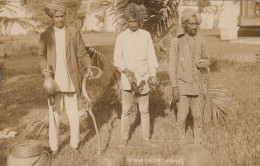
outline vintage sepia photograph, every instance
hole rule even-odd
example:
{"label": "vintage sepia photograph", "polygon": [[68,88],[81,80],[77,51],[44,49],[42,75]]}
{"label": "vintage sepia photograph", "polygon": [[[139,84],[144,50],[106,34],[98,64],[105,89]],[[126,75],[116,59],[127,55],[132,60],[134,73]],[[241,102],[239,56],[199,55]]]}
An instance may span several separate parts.
{"label": "vintage sepia photograph", "polygon": [[260,166],[260,0],[0,0],[0,166]]}

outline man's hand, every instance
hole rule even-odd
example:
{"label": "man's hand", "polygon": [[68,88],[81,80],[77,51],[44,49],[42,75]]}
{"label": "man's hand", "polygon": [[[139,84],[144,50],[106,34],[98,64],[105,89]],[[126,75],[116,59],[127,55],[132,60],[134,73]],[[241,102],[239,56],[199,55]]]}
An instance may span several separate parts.
{"label": "man's hand", "polygon": [[99,53],[92,47],[88,47],[88,52],[91,56],[91,57],[96,54]]}
{"label": "man's hand", "polygon": [[209,66],[209,61],[208,60],[200,59],[199,59],[196,64],[196,66],[200,69],[201,69],[205,68]]}
{"label": "man's hand", "polygon": [[50,71],[52,70],[48,70],[47,67],[44,67],[42,71],[42,73],[45,77],[50,76],[52,72]]}
{"label": "man's hand", "polygon": [[87,77],[91,79],[93,77],[93,73],[91,68],[89,67],[87,67],[86,72],[86,74],[89,76]]}
{"label": "man's hand", "polygon": [[172,92],[173,100],[177,102],[180,100],[180,96],[179,91],[177,87],[173,87],[172,90]]}
{"label": "man's hand", "polygon": [[132,78],[133,74],[134,73],[130,70],[126,68],[126,69],[122,72],[126,74],[127,78]]}

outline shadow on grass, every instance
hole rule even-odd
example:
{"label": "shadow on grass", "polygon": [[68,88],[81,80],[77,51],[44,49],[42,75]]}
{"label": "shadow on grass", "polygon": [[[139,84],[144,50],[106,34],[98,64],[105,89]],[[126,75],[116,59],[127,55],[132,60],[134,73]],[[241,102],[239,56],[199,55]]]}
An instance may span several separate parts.
{"label": "shadow on grass", "polygon": [[[164,94],[164,92],[163,91],[158,89],[158,90],[150,92],[149,100],[149,104],[150,122],[150,138],[153,134],[154,130],[155,119],[159,117],[163,117],[166,116],[165,111],[166,107],[166,103],[163,96]],[[131,111],[135,111],[136,115],[135,118],[136,116],[135,120],[130,129],[129,136],[130,139],[138,126],[141,124],[141,118],[140,111],[138,108],[138,104],[137,107],[132,109],[137,109],[137,111],[133,110]],[[163,77],[165,77],[163,72],[161,72],[157,74],[160,80]]]}
{"label": "shadow on grass", "polygon": [[[95,101],[93,107],[93,112],[97,122],[98,128],[100,128],[104,125],[111,123],[109,126],[113,123],[113,112],[115,113],[117,118],[120,118],[122,112],[121,107],[121,103],[116,94],[116,90],[113,88],[116,81],[120,76],[116,71],[114,67],[110,66],[109,69],[104,72],[103,78],[100,78],[99,82],[95,82],[89,83],[89,89],[96,84],[95,88],[97,93],[101,92],[99,96]],[[152,136],[154,129],[154,124],[157,117],[162,117],[166,116],[165,112],[166,104],[162,96],[164,95],[163,91],[159,90],[150,93],[149,110],[150,114],[151,132]],[[86,125],[81,125],[82,132],[86,131],[88,132],[81,142],[84,144],[97,134],[96,133],[92,121],[89,117],[86,121],[90,122]],[[136,130],[140,123],[140,114],[139,110],[137,111],[132,110],[132,113],[136,113],[135,119],[132,125],[131,125],[129,137],[131,140],[131,137]],[[110,135],[105,135],[108,139],[108,143],[110,140],[111,132]],[[100,135],[104,136],[101,132]],[[94,94],[91,95],[94,96]],[[106,150],[107,146],[105,149]]]}
{"label": "shadow on grass", "polygon": [[[112,117],[113,113],[113,111],[117,114],[117,118],[120,113],[121,108],[121,104],[117,98],[115,89],[113,89],[114,82],[118,79],[113,76],[115,73],[109,78],[105,78],[102,82],[108,82],[107,84],[103,84],[103,86],[97,86],[97,91],[101,92],[101,93],[98,98],[94,103],[93,108],[92,108],[94,116],[95,116],[98,128],[100,128],[104,125],[107,124]],[[83,145],[85,143],[92,137],[96,134],[94,126],[92,122],[92,119],[89,118],[85,120],[89,121],[88,125],[83,126],[82,130],[86,130],[89,129],[89,131],[87,135],[82,141]],[[106,137],[110,137],[110,135],[106,135]],[[102,135],[102,133],[99,134]]]}

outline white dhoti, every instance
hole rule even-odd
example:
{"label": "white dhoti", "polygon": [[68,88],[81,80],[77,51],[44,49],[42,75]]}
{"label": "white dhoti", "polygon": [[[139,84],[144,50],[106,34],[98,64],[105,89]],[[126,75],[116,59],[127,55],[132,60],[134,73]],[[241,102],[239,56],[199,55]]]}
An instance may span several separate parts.
{"label": "white dhoti", "polygon": [[66,113],[68,117],[70,128],[70,144],[72,148],[78,148],[79,144],[79,120],[78,107],[77,94],[74,92],[56,92],[55,94],[54,101],[55,105],[51,107],[49,102],[49,137],[50,147],[52,151],[54,151],[58,149],[59,145],[59,123],[60,113],[65,109],[63,109],[65,105],[65,107]]}

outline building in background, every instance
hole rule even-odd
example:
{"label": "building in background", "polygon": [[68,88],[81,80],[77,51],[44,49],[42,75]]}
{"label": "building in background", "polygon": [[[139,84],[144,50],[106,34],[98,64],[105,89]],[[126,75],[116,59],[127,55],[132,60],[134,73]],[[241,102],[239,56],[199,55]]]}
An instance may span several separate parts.
{"label": "building in background", "polygon": [[113,16],[111,13],[111,9],[112,9],[116,2],[116,0],[82,0],[82,3],[80,8],[78,12],[78,18],[79,16],[78,23],[78,28],[79,28],[84,32],[90,31],[105,32],[112,32],[116,31],[114,23]]}
{"label": "building in background", "polygon": [[[221,39],[226,40],[236,40],[238,35],[244,35],[259,36],[260,34],[259,27],[260,29],[260,0],[180,0],[179,9],[180,16],[184,8],[193,8],[201,12],[202,20],[200,27],[202,29],[219,29],[221,34]],[[76,22],[76,27],[80,30],[84,32],[94,31],[99,32],[112,32],[116,31],[115,19],[113,21],[113,14],[110,12],[116,4],[116,0],[82,0],[80,7],[77,13],[78,18]],[[16,35],[24,35],[35,32],[36,22],[32,20],[32,14],[26,10],[26,4],[30,2],[27,0],[0,0],[2,2],[6,2],[8,8],[2,6],[0,12],[0,35],[7,35],[11,36]]]}
{"label": "building in background", "polygon": [[[201,10],[202,22],[200,26],[201,29],[219,29],[221,34],[221,40],[232,40],[237,39],[238,34],[239,35],[256,36],[260,36],[260,0],[209,0],[209,6],[203,6],[203,9]],[[182,0],[179,7],[179,14],[185,8],[190,7],[199,10],[200,6],[200,2],[204,2],[201,0]]]}

